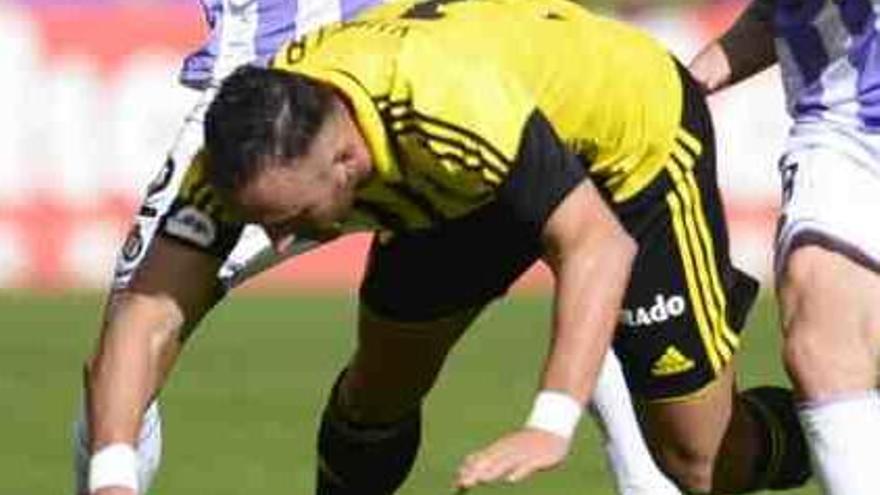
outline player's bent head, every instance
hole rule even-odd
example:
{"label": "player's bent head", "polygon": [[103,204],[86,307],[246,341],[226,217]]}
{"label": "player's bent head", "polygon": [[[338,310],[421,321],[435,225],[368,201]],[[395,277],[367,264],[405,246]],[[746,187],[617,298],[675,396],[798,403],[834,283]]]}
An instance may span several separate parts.
{"label": "player's bent head", "polygon": [[223,81],[218,94],[208,108],[205,124],[205,144],[210,164],[208,178],[212,185],[223,191],[233,191],[247,184],[268,162],[291,162],[306,152],[333,106],[333,91],[328,86],[303,76],[274,69],[245,66],[238,69]]}

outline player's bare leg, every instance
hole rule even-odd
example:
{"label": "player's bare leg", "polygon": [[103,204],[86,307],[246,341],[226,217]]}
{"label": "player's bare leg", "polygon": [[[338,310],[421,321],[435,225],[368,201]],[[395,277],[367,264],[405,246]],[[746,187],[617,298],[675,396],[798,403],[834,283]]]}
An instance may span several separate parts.
{"label": "player's bare leg", "polygon": [[687,493],[749,493],[766,488],[780,488],[802,484],[810,472],[801,469],[807,460],[790,397],[784,389],[768,387],[737,393],[734,381],[734,366],[730,363],[724,372],[698,396],[675,401],[647,403],[644,408],[645,429],[649,444],[654,448],[661,466]]}
{"label": "player's bare leg", "polygon": [[784,337],[784,362],[802,402],[800,413],[818,475],[826,493],[833,495],[861,495],[877,493],[880,488],[880,474],[874,465],[880,453],[880,400],[876,391],[878,352],[880,348],[880,278],[877,273],[841,254],[817,245],[806,245],[793,251],[788,258],[780,280],[779,291]]}
{"label": "player's bare leg", "polygon": [[397,322],[382,318],[362,306],[358,331],[358,346],[345,371],[340,375],[324,414],[318,441],[319,467],[317,493],[321,495],[381,495],[393,493],[404,481],[415,459],[420,440],[421,401],[433,385],[450,349],[479,312],[479,308],[464,310],[450,316],[428,322]]}

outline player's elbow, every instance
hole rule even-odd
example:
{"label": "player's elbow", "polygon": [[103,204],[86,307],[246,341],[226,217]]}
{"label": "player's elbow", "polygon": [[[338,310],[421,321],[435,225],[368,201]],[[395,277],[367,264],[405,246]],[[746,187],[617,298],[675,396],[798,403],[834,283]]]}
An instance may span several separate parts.
{"label": "player's elbow", "polygon": [[622,277],[628,278],[631,269],[636,257],[638,250],[638,244],[621,226],[617,225],[606,236],[601,251],[603,259],[600,261],[604,266],[606,270],[612,270],[621,274]]}
{"label": "player's elbow", "polygon": [[108,374],[112,374],[139,363],[157,376],[166,373],[159,367],[169,367],[181,344],[181,331],[185,321],[181,312],[171,300],[160,296],[144,294],[130,293],[118,299],[116,306],[105,322],[100,341],[95,353],[85,362],[85,379],[87,387]]}
{"label": "player's elbow", "polygon": [[620,227],[614,236],[614,252],[618,255],[620,262],[628,267],[631,267],[638,251],[638,245],[635,239],[631,236],[621,227]]}

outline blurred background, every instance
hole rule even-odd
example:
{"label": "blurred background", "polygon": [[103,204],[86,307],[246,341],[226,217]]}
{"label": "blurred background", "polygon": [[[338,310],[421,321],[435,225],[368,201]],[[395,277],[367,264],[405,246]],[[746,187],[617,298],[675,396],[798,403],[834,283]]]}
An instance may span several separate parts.
{"label": "blurred background", "polygon": [[[0,0],[0,60],[3,76],[0,80],[0,219],[0,287],[55,289],[104,286],[112,267],[112,262],[144,187],[160,165],[193,99],[193,92],[175,83],[182,56],[200,45],[205,29],[196,0]],[[767,277],[770,263],[768,245],[772,232],[778,184],[774,165],[786,127],[777,74],[764,74],[713,99],[719,142],[720,170],[732,226],[736,259],[750,272]],[[659,36],[684,60],[688,60],[703,41],[726,26],[742,7],[739,0],[708,2],[662,2],[655,0],[601,2],[595,6],[637,23]],[[281,267],[256,282],[265,286],[332,287],[349,286],[358,278],[363,239],[338,244],[293,266]]]}
{"label": "blurred background", "polygon": [[[206,30],[196,0],[0,0],[0,495],[70,494],[69,427],[79,403],[82,359],[88,354],[100,323],[104,288],[143,191],[163,159],[196,95],[176,82],[181,57],[198,47]],[[366,240],[355,236],[262,275],[206,319],[165,392],[166,460],[155,493],[247,494],[260,492],[311,493],[313,474],[313,431],[328,388],[352,347],[355,295]],[[494,306],[465,337],[428,402],[424,449],[403,495],[448,493],[452,474],[463,454],[522,421],[530,404],[547,336],[549,307],[547,275],[538,268],[523,279],[512,297]],[[711,99],[718,136],[719,171],[731,227],[734,256],[739,265],[772,287],[770,247],[779,192],[775,164],[788,125],[777,72],[770,70]],[[727,27],[743,6],[742,0],[706,1],[626,0],[583,3],[639,25],[657,35],[686,62],[709,37]],[[582,426],[572,459],[563,470],[516,488],[486,489],[477,493],[535,494],[611,494],[595,427]],[[785,381],[777,359],[778,343],[773,302],[765,295],[751,318],[742,358],[743,385]],[[818,492],[809,488],[791,493],[810,495]]]}

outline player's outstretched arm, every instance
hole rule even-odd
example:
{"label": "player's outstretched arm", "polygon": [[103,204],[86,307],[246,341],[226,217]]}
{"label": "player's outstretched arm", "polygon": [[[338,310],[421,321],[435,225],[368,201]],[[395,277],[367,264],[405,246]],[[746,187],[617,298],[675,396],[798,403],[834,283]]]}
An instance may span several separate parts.
{"label": "player's outstretched arm", "polygon": [[127,289],[114,298],[114,307],[108,312],[94,361],[87,379],[89,426],[92,433],[90,483],[94,495],[135,495],[137,480],[132,449],[137,437],[143,411],[150,399],[160,388],[180,349],[185,330],[195,325],[216,300],[218,287],[216,275],[219,263],[216,258],[165,238],[156,238],[146,258]]}
{"label": "player's outstretched arm", "polygon": [[735,22],[722,36],[706,45],[689,64],[689,70],[707,93],[711,93],[749,77],[772,65],[776,62],[773,21],[773,14],[776,0],[753,0]]}
{"label": "player's outstretched arm", "polygon": [[556,276],[553,330],[549,354],[545,364],[541,385],[532,413],[524,428],[504,436],[489,446],[467,457],[460,468],[455,485],[466,490],[477,485],[498,482],[518,482],[537,471],[551,468],[562,462],[567,454],[572,435],[594,385],[604,356],[608,350],[637,245],[619,223],[593,186],[586,180],[569,194],[553,212],[544,228],[543,237],[546,247],[545,260]]}

